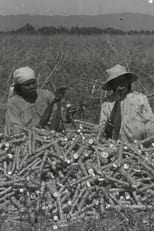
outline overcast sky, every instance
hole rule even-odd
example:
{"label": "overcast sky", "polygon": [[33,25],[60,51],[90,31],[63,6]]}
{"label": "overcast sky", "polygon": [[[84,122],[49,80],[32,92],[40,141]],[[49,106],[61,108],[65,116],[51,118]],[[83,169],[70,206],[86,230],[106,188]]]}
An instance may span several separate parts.
{"label": "overcast sky", "polygon": [[37,14],[54,15],[58,14],[62,15],[79,14],[101,14],[123,12],[138,12],[148,14],[153,14],[154,16],[154,5],[153,0],[0,0],[0,14],[6,15],[9,14]]}

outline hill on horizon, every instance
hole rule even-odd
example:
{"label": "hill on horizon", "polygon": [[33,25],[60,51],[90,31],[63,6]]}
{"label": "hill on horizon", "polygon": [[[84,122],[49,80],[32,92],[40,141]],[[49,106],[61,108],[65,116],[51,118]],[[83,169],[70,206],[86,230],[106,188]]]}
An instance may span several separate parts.
{"label": "hill on horizon", "polygon": [[4,16],[0,15],[0,31],[8,31],[13,29],[17,29],[27,24],[31,24],[33,27],[38,28],[42,27],[51,26],[58,27],[63,26],[68,28],[77,26],[80,27],[95,27],[103,29],[108,27],[112,27],[116,29],[125,30],[154,30],[154,16],[150,15],[146,15],[137,13],[119,13],[121,14],[117,14],[95,15],[77,15],[63,16],[57,15],[53,16],[37,15],[10,15]]}

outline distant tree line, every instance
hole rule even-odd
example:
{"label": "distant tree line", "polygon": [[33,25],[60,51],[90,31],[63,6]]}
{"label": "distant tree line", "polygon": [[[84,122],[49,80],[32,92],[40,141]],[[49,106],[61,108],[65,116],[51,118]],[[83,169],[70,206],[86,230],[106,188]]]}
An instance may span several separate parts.
{"label": "distant tree line", "polygon": [[16,29],[6,32],[0,32],[0,33],[19,34],[37,34],[50,35],[61,34],[80,35],[84,35],[103,34],[109,34],[122,35],[126,34],[130,35],[135,34],[145,34],[147,35],[154,34],[154,30],[131,30],[125,31],[111,27],[110,27],[103,29],[95,27],[77,27],[79,26],[69,28],[61,26],[62,27],[52,27],[54,26],[48,27],[43,27],[36,29],[31,25],[30,24],[26,24],[26,25],[20,28],[15,30]]}

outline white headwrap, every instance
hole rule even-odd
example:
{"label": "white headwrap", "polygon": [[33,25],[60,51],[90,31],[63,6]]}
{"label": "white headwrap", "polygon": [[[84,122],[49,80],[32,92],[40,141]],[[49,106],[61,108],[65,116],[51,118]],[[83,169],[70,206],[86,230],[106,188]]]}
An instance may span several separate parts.
{"label": "white headwrap", "polygon": [[8,97],[10,97],[14,95],[14,85],[17,84],[22,84],[27,81],[32,79],[36,79],[34,70],[31,68],[27,66],[28,67],[22,67],[18,69],[15,70],[13,74],[13,82],[11,86],[10,85],[9,93]]}

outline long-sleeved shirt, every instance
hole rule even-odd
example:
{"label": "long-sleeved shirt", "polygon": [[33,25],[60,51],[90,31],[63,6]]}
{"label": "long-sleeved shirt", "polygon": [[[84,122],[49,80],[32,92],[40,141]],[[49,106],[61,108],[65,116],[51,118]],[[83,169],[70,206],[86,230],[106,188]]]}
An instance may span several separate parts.
{"label": "long-sleeved shirt", "polygon": [[[49,104],[54,98],[54,97],[53,93],[47,90],[39,89],[37,91],[37,98],[35,102],[36,103],[31,103],[24,100],[25,99],[18,95],[15,95],[9,98],[7,103],[7,107],[5,121],[5,126],[4,131],[5,135],[15,134],[20,132],[21,130],[22,132],[22,128],[29,128],[36,127],[39,123],[42,116],[45,110]],[[50,118],[50,122],[52,119],[57,107],[54,104],[53,111],[53,112]]]}
{"label": "long-sleeved shirt", "polygon": [[[144,94],[136,92],[130,92],[121,102],[121,125],[119,139],[120,139],[126,142],[134,142],[134,140],[141,140],[148,137],[152,135],[154,135],[154,115],[151,108],[147,98]],[[104,102],[101,107],[100,122],[100,126],[104,129],[105,124],[107,120],[110,116],[113,106],[115,102],[115,96],[111,96],[108,101]]]}

